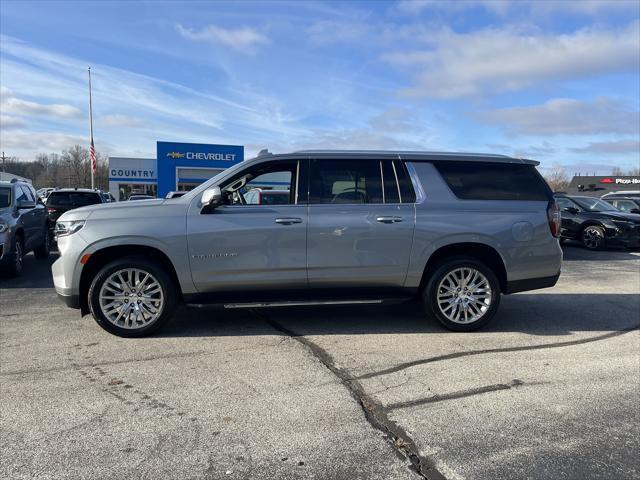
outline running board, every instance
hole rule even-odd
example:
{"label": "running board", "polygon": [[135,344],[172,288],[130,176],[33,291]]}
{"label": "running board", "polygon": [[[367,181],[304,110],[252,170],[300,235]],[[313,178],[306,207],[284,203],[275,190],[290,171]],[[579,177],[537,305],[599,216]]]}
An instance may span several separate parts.
{"label": "running board", "polygon": [[380,304],[384,301],[378,298],[377,300],[342,300],[310,301],[297,301],[275,302],[265,302],[243,303],[224,304],[225,309],[256,308],[282,307],[299,306],[339,305],[364,304]]}

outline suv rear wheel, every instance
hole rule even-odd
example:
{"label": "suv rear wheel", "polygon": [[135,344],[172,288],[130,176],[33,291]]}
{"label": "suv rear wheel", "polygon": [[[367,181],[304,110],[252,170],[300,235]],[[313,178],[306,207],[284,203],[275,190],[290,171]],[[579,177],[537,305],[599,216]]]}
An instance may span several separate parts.
{"label": "suv rear wheel", "polygon": [[160,329],[171,317],[176,307],[175,286],[171,278],[162,267],[141,257],[126,257],[111,262],[102,267],[92,281],[88,295],[90,310],[97,323],[105,330],[122,337],[138,337],[148,335]]}
{"label": "suv rear wheel", "polygon": [[455,257],[447,260],[437,267],[427,282],[423,291],[423,302],[426,312],[439,320],[446,328],[456,331],[472,331],[480,328],[488,323],[496,313],[500,300],[500,286],[496,276],[492,270],[481,262],[473,258],[463,257]]}

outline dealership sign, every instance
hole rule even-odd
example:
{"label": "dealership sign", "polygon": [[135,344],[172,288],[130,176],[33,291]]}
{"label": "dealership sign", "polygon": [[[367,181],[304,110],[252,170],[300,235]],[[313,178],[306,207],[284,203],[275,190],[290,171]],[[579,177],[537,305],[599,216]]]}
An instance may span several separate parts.
{"label": "dealership sign", "polygon": [[157,141],[157,150],[158,190],[158,196],[164,196],[167,192],[178,188],[177,171],[185,169],[203,169],[211,171],[225,169],[244,160],[244,147],[236,145],[203,144],[168,142]]}
{"label": "dealership sign", "polygon": [[625,185],[634,184],[640,184],[640,178],[615,178],[607,177],[605,178],[604,178],[599,181],[600,183],[609,184],[620,184]]}
{"label": "dealership sign", "polygon": [[121,182],[150,181],[155,181],[157,178],[156,159],[123,158],[125,157],[109,157],[109,180]]}

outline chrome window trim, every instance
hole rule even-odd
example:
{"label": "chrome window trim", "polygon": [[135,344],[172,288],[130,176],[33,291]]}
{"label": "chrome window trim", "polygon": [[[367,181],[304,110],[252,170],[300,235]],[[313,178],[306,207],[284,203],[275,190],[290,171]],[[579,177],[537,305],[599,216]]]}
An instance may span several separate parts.
{"label": "chrome window trim", "polygon": [[381,175],[382,203],[386,205],[385,190],[384,176],[383,169],[383,163],[382,159],[379,163],[380,171]]}
{"label": "chrome window trim", "polygon": [[402,201],[402,197],[400,189],[399,182],[396,169],[395,166],[395,162],[392,161],[391,163],[393,170],[396,182],[396,186],[398,191],[398,196],[400,203],[404,203]]}
{"label": "chrome window trim", "polygon": [[298,189],[299,185],[300,165],[300,160],[297,161],[296,170],[295,191],[294,205],[298,205],[298,199],[299,191]]}
{"label": "chrome window trim", "polygon": [[416,197],[415,203],[422,203],[426,199],[426,195],[420,182],[418,175],[412,162],[404,162],[411,181],[413,186]]}

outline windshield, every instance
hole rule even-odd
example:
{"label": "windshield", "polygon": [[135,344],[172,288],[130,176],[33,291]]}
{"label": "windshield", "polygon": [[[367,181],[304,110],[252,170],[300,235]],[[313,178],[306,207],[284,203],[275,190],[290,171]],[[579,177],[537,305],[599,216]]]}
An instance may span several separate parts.
{"label": "windshield", "polygon": [[11,188],[3,187],[1,188],[0,189],[0,208],[6,208],[10,206],[11,204]]}
{"label": "windshield", "polygon": [[583,208],[588,211],[594,212],[611,211],[619,211],[610,204],[596,198],[588,198],[584,197],[582,198],[572,198],[577,203]]}

